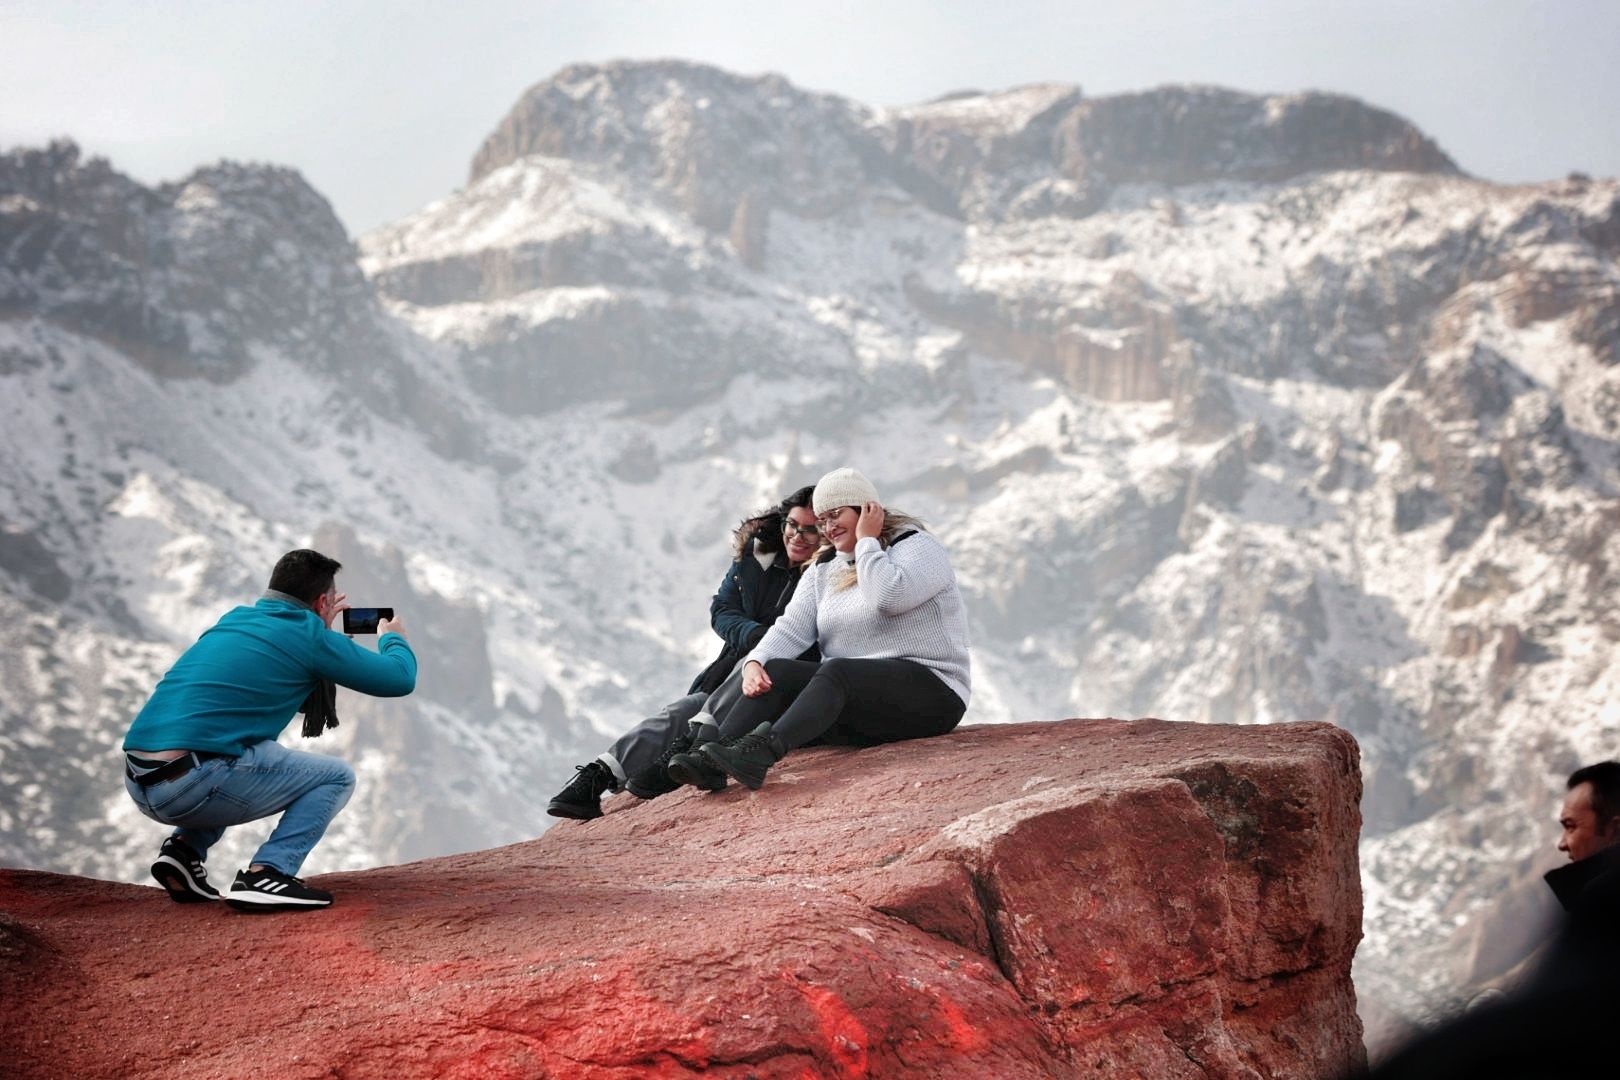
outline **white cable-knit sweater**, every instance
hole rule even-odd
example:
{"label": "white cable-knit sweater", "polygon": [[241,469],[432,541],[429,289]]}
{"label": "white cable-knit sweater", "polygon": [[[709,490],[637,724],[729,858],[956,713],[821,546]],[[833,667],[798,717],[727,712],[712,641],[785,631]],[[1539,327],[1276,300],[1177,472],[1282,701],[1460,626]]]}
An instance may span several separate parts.
{"label": "white cable-knit sweater", "polygon": [[808,568],[789,605],[744,662],[796,657],[812,644],[817,644],[823,658],[909,659],[933,670],[967,705],[970,695],[969,641],[962,601],[945,548],[931,534],[918,530],[885,550],[874,537],[859,539],[852,554],[858,576],[857,585],[836,592],[833,582],[847,564],[847,555]]}

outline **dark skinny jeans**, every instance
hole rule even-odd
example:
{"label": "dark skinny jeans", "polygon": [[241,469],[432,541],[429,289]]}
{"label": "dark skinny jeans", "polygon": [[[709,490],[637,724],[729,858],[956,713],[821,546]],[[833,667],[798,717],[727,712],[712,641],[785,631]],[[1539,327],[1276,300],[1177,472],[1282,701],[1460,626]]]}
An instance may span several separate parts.
{"label": "dark skinny jeans", "polygon": [[772,722],[774,732],[790,751],[818,740],[859,745],[871,745],[944,734],[954,729],[965,712],[965,704],[932,670],[914,661],[899,659],[831,659],[818,662],[782,659],[770,660],[764,665],[773,687],[763,695],[738,701],[720,725],[723,737],[747,733],[763,722]]}

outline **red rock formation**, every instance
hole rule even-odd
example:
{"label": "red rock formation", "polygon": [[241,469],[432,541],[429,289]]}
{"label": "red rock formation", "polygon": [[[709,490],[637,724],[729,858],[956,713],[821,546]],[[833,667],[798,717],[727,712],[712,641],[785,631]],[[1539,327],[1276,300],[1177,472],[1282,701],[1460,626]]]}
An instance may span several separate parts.
{"label": "red rock formation", "polygon": [[1092,720],[966,729],[944,738],[867,750],[808,749],[777,768],[762,792],[682,793],[645,805],[621,795],[599,821],[560,824],[536,841],[485,852],[317,879],[340,898],[327,912],[251,917],[215,905],[175,906],[154,889],[14,870],[0,871],[0,993],[8,1007],[0,1054],[12,1076],[165,1076],[737,1077],[1327,1077],[1362,1059],[1349,967],[1360,930],[1358,749],[1346,733],[1325,723],[1245,727]]}

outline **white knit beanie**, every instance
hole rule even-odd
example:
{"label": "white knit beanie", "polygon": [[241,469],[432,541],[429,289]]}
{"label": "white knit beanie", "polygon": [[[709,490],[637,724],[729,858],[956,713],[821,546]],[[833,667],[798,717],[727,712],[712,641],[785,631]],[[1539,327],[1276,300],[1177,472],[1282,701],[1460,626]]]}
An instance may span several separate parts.
{"label": "white knit beanie", "polygon": [[812,499],[813,509],[817,515],[845,506],[862,506],[867,502],[879,502],[876,487],[861,473],[852,467],[843,467],[827,473],[816,483]]}

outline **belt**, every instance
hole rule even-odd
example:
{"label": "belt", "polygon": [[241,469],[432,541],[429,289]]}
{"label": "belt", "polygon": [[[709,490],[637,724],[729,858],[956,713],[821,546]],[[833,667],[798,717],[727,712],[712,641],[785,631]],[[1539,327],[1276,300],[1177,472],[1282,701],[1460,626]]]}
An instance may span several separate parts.
{"label": "belt", "polygon": [[139,786],[145,788],[154,784],[172,780],[184,775],[205,761],[222,758],[232,758],[236,756],[217,752],[199,751],[190,751],[184,756],[174,759],[155,769],[138,775],[130,767],[126,757],[126,776]]}

